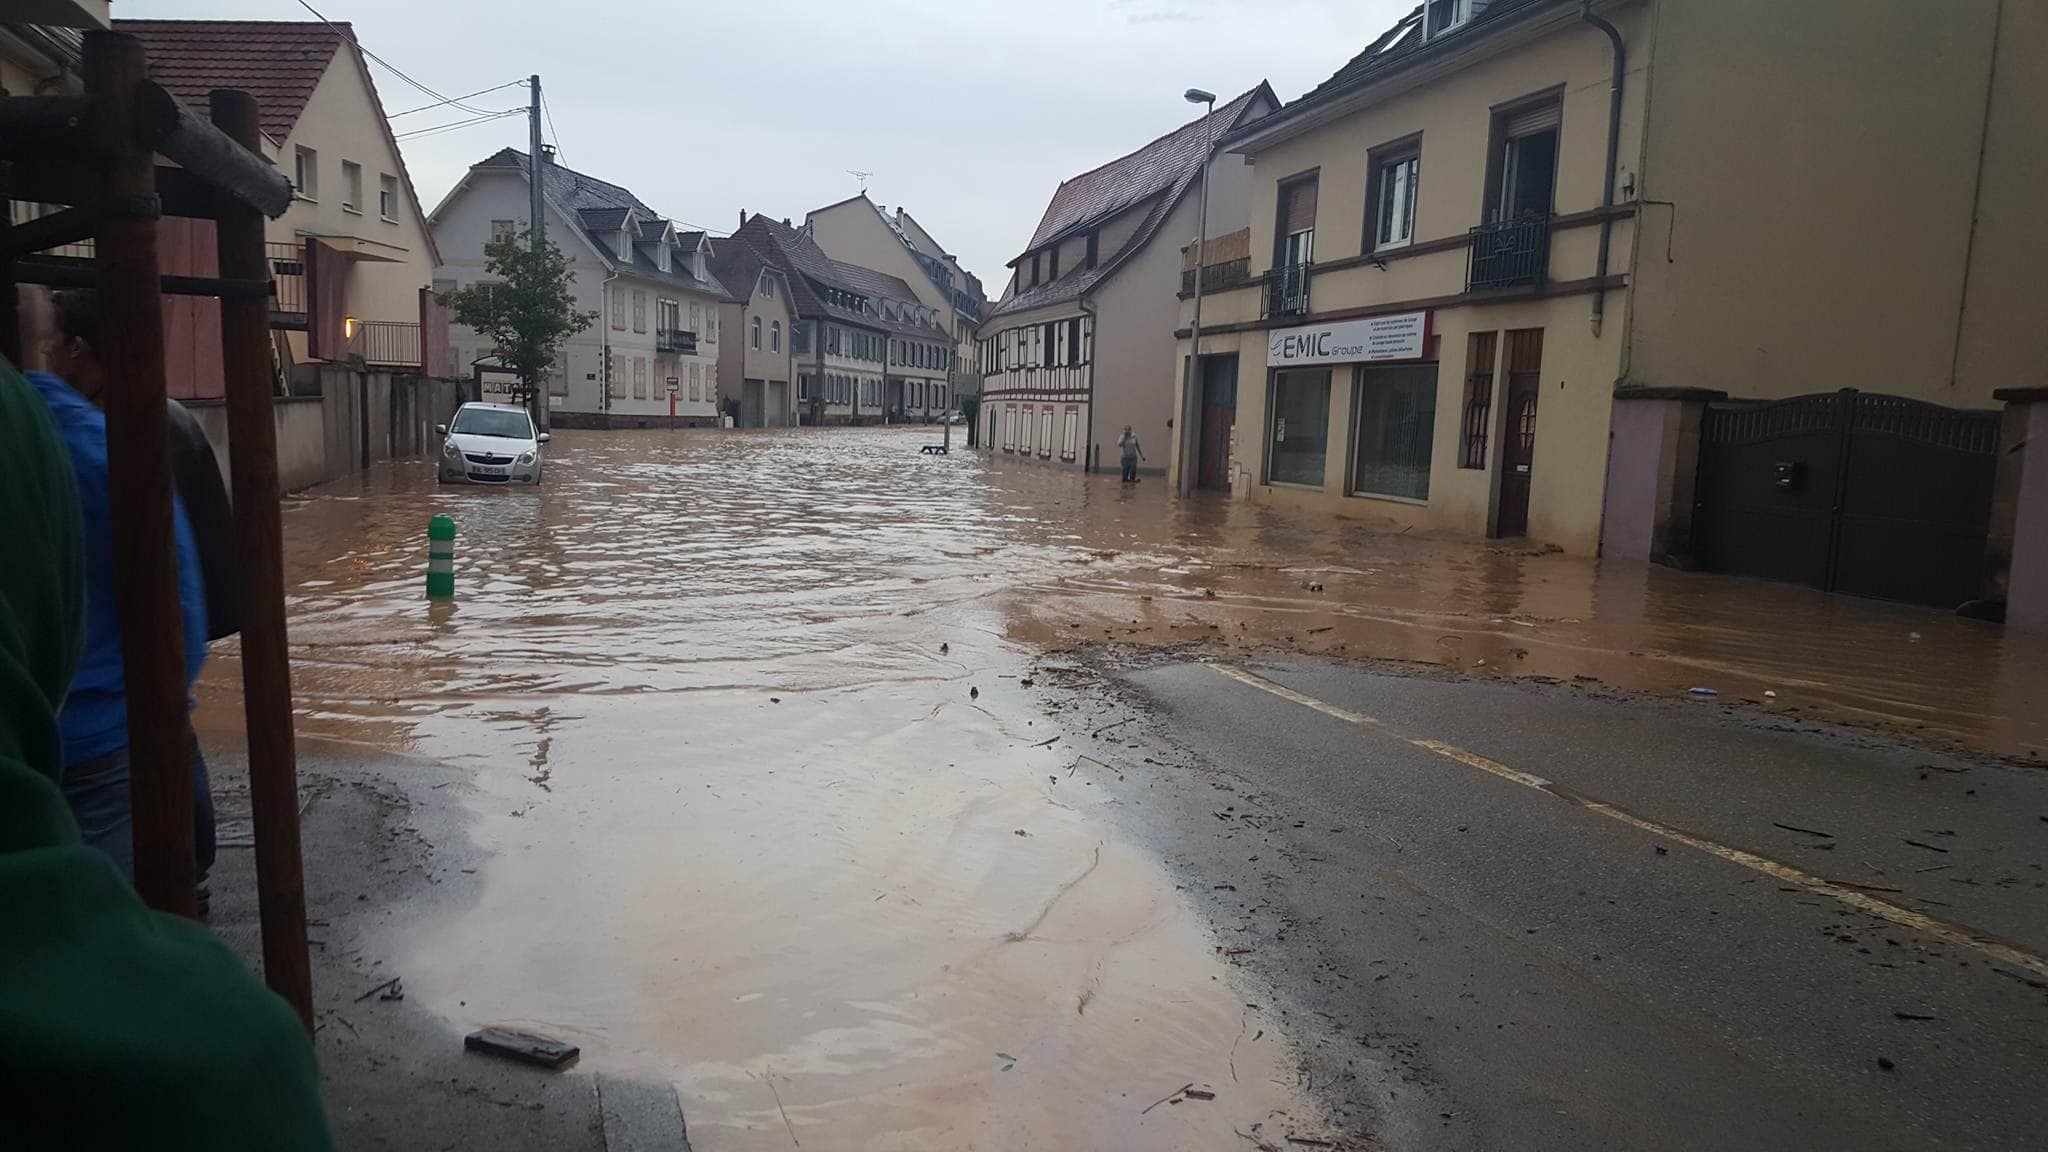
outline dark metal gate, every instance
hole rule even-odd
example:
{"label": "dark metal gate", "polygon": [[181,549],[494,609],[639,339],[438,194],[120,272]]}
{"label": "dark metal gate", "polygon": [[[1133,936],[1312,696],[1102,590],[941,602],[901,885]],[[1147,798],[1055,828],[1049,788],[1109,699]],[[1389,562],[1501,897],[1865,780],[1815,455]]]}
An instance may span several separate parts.
{"label": "dark metal gate", "polygon": [[1710,405],[1703,417],[1694,529],[1703,563],[1716,571],[1801,583],[1844,593],[1950,608],[1981,595],[2000,426],[1999,413],[1952,409],[1905,398],[1846,390],[1761,404]]}

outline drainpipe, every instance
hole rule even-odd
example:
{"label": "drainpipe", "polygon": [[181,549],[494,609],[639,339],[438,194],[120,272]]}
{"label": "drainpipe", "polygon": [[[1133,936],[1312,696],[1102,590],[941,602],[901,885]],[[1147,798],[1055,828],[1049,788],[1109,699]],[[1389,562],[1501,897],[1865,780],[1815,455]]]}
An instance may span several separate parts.
{"label": "drainpipe", "polygon": [[1089,299],[1084,294],[1077,302],[1088,318],[1086,341],[1089,352],[1087,393],[1088,397],[1086,428],[1086,440],[1082,446],[1084,465],[1084,474],[1093,472],[1097,469],[1098,460],[1093,434],[1093,424],[1096,403],[1095,390],[1095,366],[1096,362],[1094,338],[1098,334],[1096,327],[1098,316]]}
{"label": "drainpipe", "polygon": [[1599,334],[1604,319],[1605,303],[1605,281],[1609,272],[1613,222],[1610,210],[1614,207],[1626,64],[1626,49],[1622,36],[1612,23],[1593,13],[1593,0],[1584,0],[1581,17],[1584,22],[1604,32],[1610,41],[1612,52],[1612,73],[1608,130],[1602,199],[1603,217],[1601,221],[1596,276],[1598,284],[1593,305],[1592,327],[1595,335]]}
{"label": "drainpipe", "polygon": [[610,357],[609,322],[609,298],[612,282],[620,277],[615,270],[601,282],[601,307],[604,311],[598,320],[602,327],[600,377],[600,397],[599,412],[608,414],[610,407],[610,390],[612,365]]}

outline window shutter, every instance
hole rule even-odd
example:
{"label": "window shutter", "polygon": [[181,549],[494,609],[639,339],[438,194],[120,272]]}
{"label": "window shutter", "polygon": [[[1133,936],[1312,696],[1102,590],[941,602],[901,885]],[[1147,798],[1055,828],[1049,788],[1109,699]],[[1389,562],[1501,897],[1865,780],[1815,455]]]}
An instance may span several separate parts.
{"label": "window shutter", "polygon": [[1545,131],[1558,129],[1561,125],[1561,104],[1554,101],[1548,101],[1514,110],[1507,114],[1503,124],[1503,134],[1510,138],[1525,136]]}
{"label": "window shutter", "polygon": [[1283,233],[1290,234],[1310,229],[1315,225],[1317,202],[1317,179],[1309,178],[1291,184],[1282,189],[1285,199],[1281,216]]}

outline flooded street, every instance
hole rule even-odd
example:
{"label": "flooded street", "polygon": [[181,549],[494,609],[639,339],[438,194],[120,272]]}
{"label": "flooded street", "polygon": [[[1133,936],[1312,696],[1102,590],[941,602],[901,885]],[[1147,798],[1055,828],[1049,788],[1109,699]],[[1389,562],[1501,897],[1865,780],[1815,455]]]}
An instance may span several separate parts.
{"label": "flooded street", "polygon": [[[1679,698],[1698,685],[1763,712],[1909,731],[1937,743],[2024,759],[2048,751],[2043,647],[1935,613],[1659,569],[1610,569],[1508,545],[1406,538],[1218,501],[1170,502],[1157,479],[1133,487],[975,456],[918,456],[939,429],[557,433],[540,490],[441,489],[428,463],[396,463],[286,504],[290,625],[302,755],[399,757],[447,765],[476,867],[446,876],[453,894],[391,910],[375,934],[413,1000],[460,1031],[490,1023],[529,1026],[582,1044],[585,1065],[674,1081],[698,1149],[1227,1148],[1337,1132],[1303,1070],[1303,1021],[1284,1018],[1153,839],[1132,832],[1095,773],[1030,679],[1046,660],[1159,648],[1233,660],[1264,651],[1423,662],[1482,678],[1540,677]],[[223,644],[202,680],[199,724],[210,745],[237,741],[240,667]],[[456,601],[423,600],[427,518],[443,511],[458,522]],[[1215,1090],[1213,1101],[1177,1097],[1188,1084]]]}

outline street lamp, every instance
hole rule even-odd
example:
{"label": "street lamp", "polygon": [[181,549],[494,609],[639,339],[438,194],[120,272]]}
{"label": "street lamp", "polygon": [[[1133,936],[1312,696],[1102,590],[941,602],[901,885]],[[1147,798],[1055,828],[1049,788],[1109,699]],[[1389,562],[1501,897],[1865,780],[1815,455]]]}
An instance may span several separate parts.
{"label": "street lamp", "polygon": [[1188,412],[1197,406],[1196,391],[1200,386],[1200,354],[1201,314],[1209,173],[1212,147],[1210,133],[1216,95],[1198,88],[1188,88],[1183,97],[1191,103],[1204,105],[1202,167],[1193,284],[1193,315],[1191,327],[1191,350],[1183,383],[1183,399],[1180,412],[1181,426],[1178,430],[1180,467],[1176,491],[1182,497],[1192,494],[1194,483],[1193,476],[1200,462],[1190,460],[1195,431]]}

